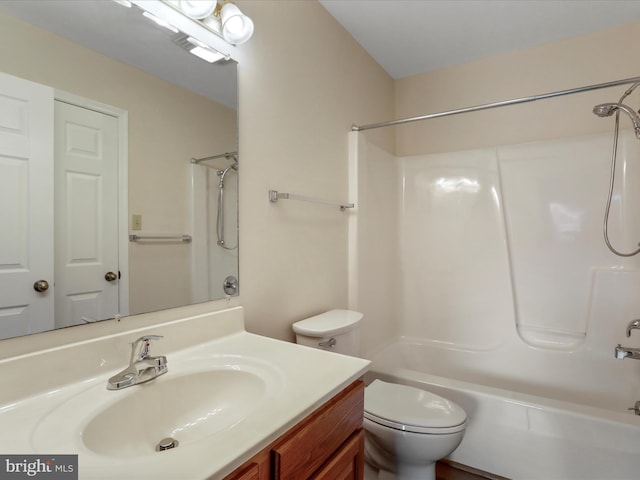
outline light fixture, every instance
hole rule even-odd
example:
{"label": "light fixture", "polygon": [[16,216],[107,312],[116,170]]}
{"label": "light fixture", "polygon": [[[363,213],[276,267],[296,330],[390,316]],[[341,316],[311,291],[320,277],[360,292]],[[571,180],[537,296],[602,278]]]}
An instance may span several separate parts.
{"label": "light fixture", "polygon": [[[241,12],[239,8],[231,2],[220,0],[113,0],[121,4],[130,3],[142,11],[146,17],[152,20],[157,24],[174,32],[171,39],[175,43],[194,54],[210,62],[222,59],[228,60],[232,58],[236,45],[246,42],[252,35],[254,29],[252,20]],[[187,37],[199,41],[200,45],[187,40]]]}
{"label": "light fixture", "polygon": [[238,45],[243,43],[250,39],[254,31],[253,21],[248,16],[244,15],[236,5],[232,3],[225,3],[220,10],[220,19],[222,34],[224,39],[231,44]]}
{"label": "light fixture", "polygon": [[183,13],[192,18],[202,20],[213,14],[217,6],[217,0],[179,0],[178,6]]}
{"label": "light fixture", "polygon": [[254,28],[253,22],[248,16],[244,15],[241,11],[234,3],[226,1],[220,3],[216,0],[173,0],[172,4],[182,11],[186,15],[199,21],[206,26],[222,36],[224,40],[233,45],[238,45],[243,43],[250,39],[253,34]]}

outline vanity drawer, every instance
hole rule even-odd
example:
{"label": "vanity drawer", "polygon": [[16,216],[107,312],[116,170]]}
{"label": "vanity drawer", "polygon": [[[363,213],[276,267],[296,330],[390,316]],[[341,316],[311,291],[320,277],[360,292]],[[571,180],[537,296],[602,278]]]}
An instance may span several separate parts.
{"label": "vanity drawer", "polygon": [[359,381],[348,387],[300,424],[272,448],[272,466],[275,479],[287,479],[298,480],[308,478],[332,456],[350,436],[362,426],[362,414],[364,406],[364,384]]}

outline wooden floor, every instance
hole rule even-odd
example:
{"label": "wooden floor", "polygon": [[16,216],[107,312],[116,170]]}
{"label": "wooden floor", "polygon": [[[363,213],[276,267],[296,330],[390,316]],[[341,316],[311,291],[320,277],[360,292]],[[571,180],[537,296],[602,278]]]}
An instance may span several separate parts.
{"label": "wooden floor", "polygon": [[491,473],[486,472],[454,462],[447,460],[440,460],[436,466],[436,480],[510,480],[507,478]]}

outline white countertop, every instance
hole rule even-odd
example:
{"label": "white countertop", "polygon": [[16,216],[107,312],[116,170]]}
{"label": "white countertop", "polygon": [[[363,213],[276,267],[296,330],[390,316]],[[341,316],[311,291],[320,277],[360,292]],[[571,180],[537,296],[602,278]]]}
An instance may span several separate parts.
{"label": "white countertop", "polygon": [[[137,479],[198,480],[222,478],[261,450],[345,387],[363,375],[370,363],[365,360],[326,352],[244,332],[241,307],[224,311],[89,341],[90,349],[85,342],[0,362],[0,377],[9,382],[39,382],[47,388],[39,391],[35,388],[16,388],[14,398],[5,393],[0,403],[0,453],[5,454],[79,454],[79,479]],[[228,428],[192,441],[183,442],[173,450],[126,455],[97,454],[83,443],[82,433],[88,422],[100,412],[144,386],[140,385],[116,391],[106,390],[107,379],[127,365],[130,339],[150,332],[166,336],[152,353],[166,355],[169,371],[151,382],[167,382],[186,372],[205,369],[210,365],[222,365],[231,369],[255,365],[257,372],[266,372],[268,386],[264,399],[246,416]],[[82,370],[83,356],[95,354],[95,362],[87,361],[87,376],[73,379],[56,367],[68,362],[70,371]],[[195,335],[198,340],[189,346],[189,339]],[[113,356],[123,355],[118,361]],[[165,349],[158,348],[165,342]]]}

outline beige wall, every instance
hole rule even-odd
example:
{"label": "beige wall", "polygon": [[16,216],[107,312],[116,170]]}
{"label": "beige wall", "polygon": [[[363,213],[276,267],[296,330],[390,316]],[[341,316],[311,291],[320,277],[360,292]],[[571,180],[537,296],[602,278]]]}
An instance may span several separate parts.
{"label": "beige wall", "polygon": [[[638,60],[640,56],[640,21],[623,26],[515,52],[483,59],[462,65],[409,77],[396,81],[396,117],[401,118],[556,91],[621,79],[639,76]],[[612,119],[601,119],[590,113],[594,104],[617,101],[627,86],[608,89],[491,110],[409,124],[396,129],[396,154],[401,155],[441,152],[570,136],[613,131]]]}
{"label": "beige wall", "polygon": [[[640,23],[411,77],[394,82],[316,1],[239,0],[239,4],[256,24],[254,39],[239,48],[241,174],[240,179],[240,303],[245,306],[248,330],[284,339],[292,339],[290,323],[326,309],[347,307],[347,213],[325,206],[288,201],[269,204],[266,191],[272,189],[337,200],[347,200],[347,134],[352,123],[363,124],[523,96],[638,75]],[[366,135],[389,152],[395,149],[398,155],[444,151],[611,130],[611,121],[596,118],[589,112],[592,104],[617,99],[621,89],[592,93],[398,127],[395,140],[393,129],[380,129]],[[163,158],[163,149],[147,150],[141,140],[132,139],[131,162],[140,162],[140,169],[132,170],[130,181],[144,187],[130,197],[131,211],[144,214],[145,228],[184,228],[188,221],[185,203],[172,197],[162,217],[177,216],[174,224],[156,224],[150,205],[163,200],[186,182],[186,173],[175,171],[175,159],[211,154],[210,129],[204,128],[171,136],[172,141],[183,139],[192,147],[185,152],[170,148],[171,160]],[[83,74],[92,78],[91,87],[79,85],[76,93],[131,110],[131,129],[160,117],[157,109],[174,112],[193,100],[193,95],[129,69],[125,80],[123,71],[129,68],[94,56]],[[46,47],[51,38],[43,36],[38,40],[18,39],[15,23],[2,19],[1,31],[11,36],[11,42],[0,42],[0,59],[4,70],[64,89],[75,90],[68,84],[76,80],[63,69],[51,69],[52,64],[73,67],[87,52],[81,49],[63,54],[57,50],[33,68],[23,62],[23,51]],[[144,90],[164,90],[165,103],[148,106],[135,106],[135,94],[124,103],[114,94],[131,81]],[[149,126],[143,136],[163,137],[155,127]],[[157,189],[150,186],[151,180],[164,182]]]}
{"label": "beige wall", "polygon": [[[269,204],[266,193],[271,189],[342,201],[347,201],[347,135],[352,124],[388,119],[393,115],[393,81],[383,70],[315,0],[290,2],[261,0],[237,2],[256,23],[254,39],[239,48],[240,132],[240,304],[245,305],[248,330],[292,341],[291,322],[327,309],[347,307],[347,213],[331,207],[290,201]],[[0,43],[0,60],[5,71],[129,110],[130,129],[145,139],[130,138],[130,182],[137,186],[130,196],[130,212],[143,214],[143,228],[181,231],[188,226],[188,207],[179,197],[188,177],[174,162],[178,159],[210,155],[213,148],[210,125],[204,121],[189,123],[202,128],[165,134],[157,128],[178,128],[180,122],[168,122],[158,126],[149,122],[172,117],[162,112],[192,112],[193,95],[90,51],[68,45],[60,49],[62,41],[40,31],[37,36]],[[131,251],[132,278],[145,276],[138,291],[132,289],[132,298],[145,294],[145,301],[132,302],[132,311],[145,310],[148,301],[184,295],[179,290],[163,294],[162,273],[171,270],[181,279],[186,274],[179,270],[182,256],[175,247],[158,262],[156,252],[133,245]],[[371,133],[371,140],[389,150],[393,149],[393,132],[389,129]],[[90,64],[81,74],[91,82],[76,84],[76,77],[65,72],[83,60]],[[21,51],[43,50],[41,62],[30,66],[21,60]],[[0,17],[2,31],[14,36],[24,24]],[[143,104],[139,99],[154,89],[164,90],[160,104]],[[146,147],[147,137],[170,139],[173,145]],[[163,213],[155,218],[150,206],[161,201]],[[140,90],[120,96],[123,85],[133,85]],[[211,107],[201,103],[198,115],[207,115]],[[176,144],[182,141],[190,146],[188,153]]]}
{"label": "beige wall", "polygon": [[[340,212],[338,208],[284,200],[272,205],[267,198],[269,189],[342,201],[348,198],[348,160],[347,137],[351,124],[390,118],[393,113],[393,81],[316,1],[299,1],[291,2],[256,0],[237,3],[255,21],[255,36],[241,48],[240,77],[240,147],[242,170],[240,177],[240,280],[241,302],[246,308],[247,328],[251,331],[284,339],[292,339],[291,322],[331,308],[347,308],[347,212]],[[389,130],[375,133],[374,141],[392,148],[393,132]]]}
{"label": "beige wall", "polygon": [[[246,307],[247,326],[250,331],[291,340],[290,323],[326,309],[347,307],[347,215],[335,208],[291,201],[269,204],[266,191],[273,189],[336,200],[347,200],[347,134],[352,123],[363,124],[635,76],[638,72],[634,61],[640,52],[639,23],[404,79],[394,82],[316,1],[241,0],[237,3],[253,18],[257,29],[252,40],[239,48],[241,178],[240,183],[240,259],[241,304]],[[452,150],[609,130],[612,122],[591,116],[590,108],[594,103],[615,100],[621,90],[610,90],[399,127],[395,129],[382,129],[366,134],[378,146],[401,155]],[[184,140],[191,147],[185,152],[174,146],[167,150],[171,159],[164,158],[164,148],[148,149],[141,140],[132,139],[130,156],[141,168],[132,169],[130,180],[141,189],[130,196],[131,211],[143,214],[146,228],[182,230],[188,223],[186,203],[170,195],[186,184],[186,172],[176,170],[175,159],[209,154],[212,150],[209,127],[171,136],[172,141]],[[130,127],[147,123],[143,137],[163,138],[148,122],[161,117],[159,110],[175,112],[194,100],[192,95],[102,57],[91,57],[90,66],[82,73],[92,79],[91,87],[79,86],[76,93],[131,110]],[[53,52],[34,68],[23,63],[21,51],[46,47],[51,38],[41,37],[37,42],[12,36],[12,42],[0,42],[0,60],[5,70],[70,91],[75,78],[63,69],[51,69],[52,64],[73,67],[88,51]],[[164,101],[150,106],[135,105],[135,93],[125,103],[114,93],[132,82],[145,91],[152,89],[164,90]],[[150,205],[167,199],[162,217],[154,217]],[[16,25],[3,19],[2,31],[14,36]],[[161,223],[161,218],[175,218],[175,222]],[[151,181],[160,181],[161,187],[151,187]],[[178,128],[179,122],[162,128]]]}
{"label": "beige wall", "polygon": [[[5,15],[0,15],[0,70],[4,72],[127,110],[129,115],[129,212],[143,215],[143,231],[155,233],[188,233],[190,229],[189,206],[189,159],[236,149],[236,111],[228,108],[136,69]],[[187,244],[153,245],[130,244],[130,312],[136,313],[189,304],[191,298],[189,269],[190,251]]]}

